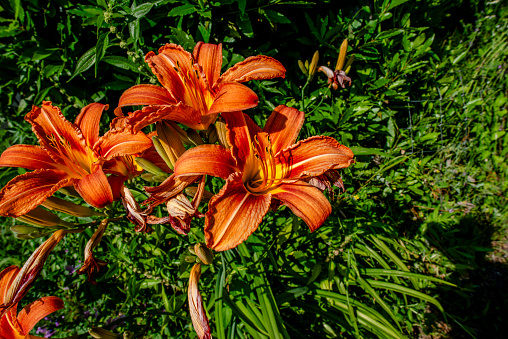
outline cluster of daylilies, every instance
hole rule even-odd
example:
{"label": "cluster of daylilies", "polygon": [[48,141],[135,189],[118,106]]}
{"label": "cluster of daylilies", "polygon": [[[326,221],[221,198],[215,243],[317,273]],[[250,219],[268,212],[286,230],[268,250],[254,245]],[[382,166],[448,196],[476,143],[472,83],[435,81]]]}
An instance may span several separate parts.
{"label": "cluster of daylilies", "polygon": [[[108,263],[95,258],[92,251],[99,243],[109,223],[127,217],[139,232],[150,232],[153,224],[167,224],[183,235],[189,233],[192,218],[205,218],[204,234],[207,245],[196,244],[194,251],[202,264],[210,264],[214,258],[211,250],[222,251],[234,248],[248,238],[257,228],[266,213],[285,205],[304,221],[312,232],[320,227],[331,212],[331,206],[323,191],[342,184],[338,170],[353,164],[353,152],[328,136],[316,136],[297,141],[299,132],[304,122],[304,112],[282,105],[275,108],[263,127],[258,126],[244,111],[258,105],[258,96],[243,82],[284,77],[286,70],[279,61],[267,56],[251,56],[222,73],[222,46],[199,42],[191,54],[178,45],[168,44],[159,49],[158,54],[150,51],[145,59],[162,86],[145,84],[133,86],[122,94],[108,131],[100,137],[100,118],[109,105],[93,103],[83,108],[72,123],[65,118],[58,107],[46,101],[40,107],[34,106],[24,119],[31,124],[40,145],[13,145],[0,155],[0,166],[21,167],[31,171],[13,178],[0,192],[0,215],[16,218],[28,224],[11,228],[18,238],[27,239],[53,234],[33,254],[21,269],[12,265],[0,272],[0,337],[5,338],[29,338],[29,332],[37,322],[48,314],[63,307],[62,299],[54,297],[44,297],[30,304],[17,313],[18,304],[38,276],[50,252],[67,233],[79,233],[89,226],[96,230],[86,247],[84,264],[77,273],[87,273],[90,282],[94,283],[94,275]],[[210,338],[211,333],[198,289],[201,267],[199,263],[192,268],[188,290],[190,314],[199,338]],[[126,185],[126,181],[139,176],[149,182],[159,184],[145,187],[149,198],[140,205]],[[329,77],[329,84],[335,88],[350,80],[342,69],[344,62],[340,56],[336,72],[323,66],[319,69]],[[207,175],[225,179],[224,187],[215,195],[205,190]],[[52,211],[82,217],[103,216],[92,223],[73,223],[65,221]],[[125,209],[121,216],[113,214],[105,208],[115,200],[121,200]],[[58,191],[61,196],[80,197],[93,208],[54,196]],[[161,204],[165,205],[168,213],[161,217],[155,216],[154,209]],[[125,116],[122,107],[143,106]],[[153,131],[148,133],[144,127],[155,124]],[[317,63],[315,59],[311,72],[315,73]]]}

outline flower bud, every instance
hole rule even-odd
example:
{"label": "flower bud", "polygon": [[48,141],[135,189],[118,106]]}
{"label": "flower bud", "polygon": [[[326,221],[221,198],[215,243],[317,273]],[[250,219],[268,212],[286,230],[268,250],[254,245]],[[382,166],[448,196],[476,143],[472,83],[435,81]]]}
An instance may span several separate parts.
{"label": "flower bud", "polygon": [[216,128],[214,124],[212,124],[207,128],[208,143],[213,144],[215,144],[218,140],[218,136]]}
{"label": "flower bud", "polygon": [[97,327],[94,327],[89,330],[89,334],[95,339],[120,339],[123,338],[119,335],[105,329]]}
{"label": "flower bud", "polygon": [[171,161],[167,154],[158,137],[154,135],[152,138],[152,140],[154,147],[156,151],[159,155],[164,161],[169,168],[173,170],[174,168],[174,166]]}
{"label": "flower bud", "polygon": [[17,218],[16,219],[37,227],[46,227],[55,228],[60,225],[67,227],[76,227],[73,223],[68,222],[61,219],[56,215],[46,210],[39,206],[33,210]]}
{"label": "flower bud", "polygon": [[140,157],[135,157],[135,162],[144,170],[154,175],[165,176],[166,174],[165,172],[150,161]]}
{"label": "flower bud", "polygon": [[60,212],[77,217],[86,217],[103,215],[103,213],[98,212],[88,207],[79,205],[53,196],[46,199],[42,204],[42,206],[55,211]]}
{"label": "flower bud", "polygon": [[344,39],[344,40],[341,45],[337,62],[335,69],[336,70],[343,70],[343,68],[345,61],[347,51],[348,43],[347,39]]}
{"label": "flower bud", "polygon": [[298,60],[298,65],[304,75],[308,76],[308,72],[306,68],[305,67],[304,63],[300,60]]}
{"label": "flower bud", "polygon": [[172,125],[167,122],[163,120],[156,123],[157,135],[161,144],[165,151],[167,156],[171,162],[172,166],[169,166],[173,169],[176,162],[181,155],[185,152],[185,148],[177,132]]}
{"label": "flower bud", "polygon": [[23,225],[14,225],[16,226],[11,226],[10,229],[18,239],[32,239],[41,237],[46,235],[52,231],[45,230],[41,228]]}
{"label": "flower bud", "polygon": [[211,332],[205,310],[204,309],[201,296],[199,291],[198,284],[200,278],[201,272],[201,264],[195,264],[192,269],[190,274],[188,291],[189,309],[193,326],[196,332],[199,339],[211,339]]}
{"label": "flower bud", "polygon": [[316,51],[313,56],[311,63],[309,67],[308,74],[309,72],[308,79],[310,82],[316,72],[319,59],[319,53],[320,52]]}
{"label": "flower bud", "polygon": [[227,137],[227,129],[226,124],[224,118],[220,117],[218,117],[215,123],[219,144],[226,148],[230,148]]}
{"label": "flower bud", "polygon": [[195,130],[191,129],[189,129],[187,133],[189,140],[196,146],[204,144],[203,140],[202,139],[199,134]]}
{"label": "flower bud", "polygon": [[203,244],[199,243],[198,243],[194,245],[194,250],[196,254],[203,264],[207,265],[211,264],[213,261],[214,255],[212,251]]}

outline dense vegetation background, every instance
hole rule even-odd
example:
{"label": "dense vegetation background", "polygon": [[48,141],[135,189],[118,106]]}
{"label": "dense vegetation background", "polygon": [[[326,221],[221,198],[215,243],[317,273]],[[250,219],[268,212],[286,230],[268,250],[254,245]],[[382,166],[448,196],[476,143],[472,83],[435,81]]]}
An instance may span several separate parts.
{"label": "dense vegetation background", "polygon": [[[109,119],[123,91],[137,83],[158,83],[144,62],[144,55],[170,41],[191,50],[197,41],[223,44],[225,69],[248,56],[262,54],[273,56],[287,68],[286,79],[248,83],[260,98],[259,106],[247,112],[260,124],[279,103],[304,109],[307,119],[300,138],[318,134],[330,135],[355,151],[357,163],[342,172],[346,192],[335,191],[333,214],[319,230],[311,234],[287,208],[268,215],[259,230],[239,249],[217,254],[214,264],[203,273],[200,285],[216,338],[264,337],[263,332],[282,337],[388,337],[392,329],[381,320],[377,326],[371,319],[385,319],[395,331],[409,337],[434,338],[503,338],[507,330],[508,295],[507,236],[507,91],[508,13],[501,1],[333,1],[233,0],[87,1],[0,0],[0,151],[16,143],[37,143],[24,116],[32,106],[51,99],[71,121],[86,104],[96,101],[110,104]],[[96,254],[110,264],[95,286],[75,274],[92,229],[85,235],[69,235],[50,255],[43,274],[25,300],[53,294],[64,299],[65,309],[40,323],[41,329],[57,330],[56,338],[85,333],[92,325],[152,338],[194,338],[185,293],[191,256],[186,247],[203,239],[199,221],[189,236],[184,238],[161,226],[151,234],[138,234],[126,220],[109,228]],[[298,60],[310,60],[315,50],[320,51],[319,65],[335,66],[340,44],[346,37],[349,41],[348,56],[356,56],[350,72],[352,87],[333,91],[326,86],[326,77],[318,72],[310,83],[298,67]],[[0,270],[12,264],[20,266],[43,239],[17,240],[8,227],[20,222],[2,217]],[[1,187],[24,169],[2,168],[0,174]],[[456,285],[448,285],[410,274],[425,274]],[[221,183],[211,181],[208,188],[215,192]],[[266,314],[276,314],[268,324]]]}

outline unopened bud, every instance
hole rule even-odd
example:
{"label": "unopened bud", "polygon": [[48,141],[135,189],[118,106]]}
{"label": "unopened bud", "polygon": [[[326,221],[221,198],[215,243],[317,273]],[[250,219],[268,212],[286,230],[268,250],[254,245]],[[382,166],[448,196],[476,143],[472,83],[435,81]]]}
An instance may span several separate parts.
{"label": "unopened bud", "polygon": [[163,120],[156,123],[157,135],[161,144],[165,151],[167,156],[172,164],[171,168],[173,169],[176,162],[181,155],[185,152],[185,148],[177,132],[170,123]]}
{"label": "unopened bud", "polygon": [[208,143],[213,144],[214,144],[218,141],[218,137],[216,128],[214,124],[211,124],[206,132],[208,137]]}
{"label": "unopened bud", "polygon": [[204,143],[202,139],[199,134],[195,130],[191,129],[190,128],[187,132],[188,137],[191,142],[196,146],[204,144]]}
{"label": "unopened bud", "polygon": [[316,72],[319,59],[319,53],[320,52],[316,51],[313,56],[308,72],[309,72],[308,80],[311,81],[313,77]]}
{"label": "unopened bud", "polygon": [[38,206],[33,210],[17,218],[19,220],[34,226],[39,227],[51,227],[51,228],[59,226],[59,225],[67,227],[75,227],[75,225],[69,222],[65,221],[61,219],[56,215]]}
{"label": "unopened bud", "polygon": [[89,330],[89,334],[95,339],[120,339],[123,338],[119,335],[105,329],[97,327],[94,327]]}
{"label": "unopened bud", "polygon": [[343,68],[345,61],[347,51],[348,43],[347,39],[344,39],[344,40],[341,45],[337,62],[335,70],[343,70]]}
{"label": "unopened bud", "polygon": [[203,264],[207,265],[211,264],[213,261],[214,255],[212,251],[203,244],[199,243],[198,243],[194,245],[194,250],[196,254]]}
{"label": "unopened bud", "polygon": [[144,170],[154,175],[155,175],[163,176],[167,174],[165,172],[150,161],[140,157],[136,157],[135,160],[138,165]]}
{"label": "unopened bud", "polygon": [[88,207],[79,205],[53,196],[51,196],[45,200],[42,204],[42,206],[55,211],[60,212],[77,217],[86,217],[104,215],[104,214],[96,211]]}
{"label": "unopened bud", "polygon": [[225,120],[221,117],[218,117],[215,123],[215,125],[217,133],[218,140],[220,144],[221,145],[226,148],[230,148],[227,138],[227,129]]}
{"label": "unopened bud", "polygon": [[52,231],[45,230],[42,228],[24,225],[14,225],[16,226],[11,226],[10,229],[18,239],[32,239],[41,237],[46,235]]}
{"label": "unopened bud", "polygon": [[154,135],[152,138],[152,141],[155,149],[159,155],[164,161],[169,168],[173,170],[174,169],[174,165],[172,163],[160,141],[158,137]]}
{"label": "unopened bud", "polygon": [[186,256],[185,259],[186,262],[189,263],[194,263],[196,261],[196,257],[194,256]]}
{"label": "unopened bud", "polygon": [[350,72],[351,68],[351,66],[354,60],[355,60],[355,56],[353,54],[348,60],[345,66],[344,72],[345,70],[346,75]]}
{"label": "unopened bud", "polygon": [[300,60],[298,60],[298,65],[304,75],[308,76],[308,72],[306,68],[305,67],[304,63]]}

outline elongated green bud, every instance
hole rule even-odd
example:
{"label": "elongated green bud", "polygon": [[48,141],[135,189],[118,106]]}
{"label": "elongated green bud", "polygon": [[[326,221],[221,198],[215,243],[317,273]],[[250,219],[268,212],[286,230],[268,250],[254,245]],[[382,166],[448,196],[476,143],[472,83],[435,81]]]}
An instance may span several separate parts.
{"label": "elongated green bud", "polygon": [[153,136],[152,139],[155,149],[161,158],[162,158],[169,168],[173,170],[174,168],[174,166],[170,160],[170,159],[166,153],[166,152],[159,139],[157,136]]}
{"label": "elongated green bud", "polygon": [[148,160],[144,159],[145,158],[136,157],[135,160],[138,165],[144,170],[154,175],[163,176],[167,174],[154,164]]}
{"label": "elongated green bud", "polygon": [[203,264],[208,265],[212,263],[213,261],[214,255],[212,251],[203,244],[199,243],[196,243],[194,247],[194,251]]}
{"label": "elongated green bud", "polygon": [[320,52],[316,51],[313,56],[312,60],[310,64],[308,72],[309,72],[309,75],[308,78],[310,82],[314,76],[314,75],[316,72],[319,60],[319,53]]}
{"label": "elongated green bud", "polygon": [[195,130],[191,129],[189,129],[187,133],[187,134],[189,138],[193,143],[196,146],[204,144],[204,143],[200,135]]}
{"label": "elongated green bud", "polygon": [[56,215],[38,206],[33,210],[17,218],[19,220],[34,226],[39,227],[43,227],[56,228],[60,225],[67,227],[76,227],[73,223],[68,222],[61,219]]}
{"label": "elongated green bud", "polygon": [[308,76],[308,72],[306,68],[305,67],[304,63],[300,60],[298,60],[298,65],[300,69],[304,75]]}
{"label": "elongated green bud", "polygon": [[42,204],[42,206],[55,211],[60,212],[77,217],[81,217],[100,216],[98,215],[104,216],[104,214],[96,211],[88,207],[79,205],[53,196],[51,196],[45,200]]}
{"label": "elongated green bud", "polygon": [[230,146],[227,140],[227,129],[226,124],[224,118],[220,117],[218,117],[215,123],[219,144],[226,148],[230,148]]}
{"label": "elongated green bud", "polygon": [[346,74],[347,75],[351,69],[351,66],[354,60],[355,60],[355,56],[353,54],[348,60],[345,66],[345,69],[344,70]]}

